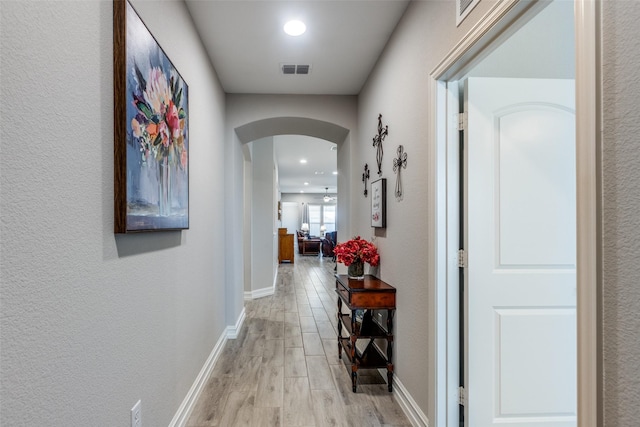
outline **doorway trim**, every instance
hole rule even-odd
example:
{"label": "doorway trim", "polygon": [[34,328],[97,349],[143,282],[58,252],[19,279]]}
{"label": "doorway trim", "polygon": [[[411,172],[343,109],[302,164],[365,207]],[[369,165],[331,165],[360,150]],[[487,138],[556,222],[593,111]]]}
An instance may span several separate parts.
{"label": "doorway trim", "polygon": [[[535,15],[549,3],[544,0],[504,0],[496,3],[489,11],[449,53],[429,75],[429,94],[431,109],[430,122],[434,144],[430,144],[431,174],[431,188],[436,195],[435,220],[431,225],[435,236],[436,267],[433,274],[434,292],[431,296],[434,337],[431,370],[434,380],[429,391],[433,397],[429,409],[434,418],[433,427],[450,427],[454,425],[449,413],[457,407],[458,390],[455,385],[458,355],[453,351],[457,337],[457,310],[449,295],[451,266],[457,264],[457,237],[448,224],[450,213],[457,215],[458,207],[450,194],[455,166],[449,157],[454,153],[449,146],[451,119],[447,110],[449,104],[447,82],[457,80],[491,52],[492,48],[515,32],[519,27],[511,24],[520,19]],[[601,170],[600,145],[601,115],[600,2],[596,0],[576,0],[574,17],[576,46],[576,152],[577,278],[577,418],[579,427],[595,427],[602,424],[601,327],[601,307],[599,293],[601,286],[601,252],[598,244],[601,240]]]}

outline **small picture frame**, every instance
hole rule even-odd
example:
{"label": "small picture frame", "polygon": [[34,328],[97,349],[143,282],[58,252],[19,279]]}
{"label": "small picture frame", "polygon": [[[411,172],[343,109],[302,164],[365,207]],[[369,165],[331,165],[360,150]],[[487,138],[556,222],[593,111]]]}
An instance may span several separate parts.
{"label": "small picture frame", "polygon": [[378,228],[386,228],[386,178],[381,178],[371,183],[371,226]]}

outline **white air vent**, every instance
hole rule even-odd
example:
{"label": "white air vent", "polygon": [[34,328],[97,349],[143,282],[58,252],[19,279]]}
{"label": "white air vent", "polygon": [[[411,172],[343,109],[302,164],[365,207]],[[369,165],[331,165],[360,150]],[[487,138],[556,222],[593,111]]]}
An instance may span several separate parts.
{"label": "white air vent", "polygon": [[471,11],[481,0],[456,0],[457,9],[456,12],[456,25],[459,26],[466,17]]}
{"label": "white air vent", "polygon": [[299,75],[306,75],[310,74],[311,69],[311,65],[305,64],[280,64],[281,69],[283,74],[288,75],[298,74]]}
{"label": "white air vent", "polygon": [[283,74],[295,74],[296,66],[294,65],[284,65],[283,64],[282,69]]}

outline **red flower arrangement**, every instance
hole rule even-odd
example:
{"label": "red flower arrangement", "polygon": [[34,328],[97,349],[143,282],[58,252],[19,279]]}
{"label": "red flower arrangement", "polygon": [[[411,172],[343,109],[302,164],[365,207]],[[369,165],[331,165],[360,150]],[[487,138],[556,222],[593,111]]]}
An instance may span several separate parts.
{"label": "red flower arrangement", "polygon": [[371,266],[375,266],[379,265],[380,259],[376,246],[369,242],[357,236],[348,241],[335,246],[334,251],[338,262],[342,263],[346,266],[350,266],[352,263],[360,261],[369,263]]}

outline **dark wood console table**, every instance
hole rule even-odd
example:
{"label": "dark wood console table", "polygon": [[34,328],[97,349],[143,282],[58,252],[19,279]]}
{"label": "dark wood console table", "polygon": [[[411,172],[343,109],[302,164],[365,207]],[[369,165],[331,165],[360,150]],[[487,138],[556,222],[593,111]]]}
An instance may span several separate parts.
{"label": "dark wood console table", "polygon": [[[337,301],[338,309],[338,356],[342,360],[342,350],[348,357],[348,368],[351,372],[352,386],[353,393],[357,388],[357,373],[359,368],[366,369],[387,368],[388,391],[392,392],[393,370],[393,317],[396,306],[396,288],[371,275],[365,275],[363,280],[349,279],[347,275],[336,275],[336,291],[339,296]],[[372,319],[371,310],[383,310],[387,310],[386,330]],[[374,342],[377,338],[386,340],[386,355]],[[355,345],[359,339],[367,340],[366,345],[362,351]],[[350,314],[342,314],[342,308],[343,303],[350,310]],[[361,319],[357,314],[360,310],[368,310]],[[342,336],[343,327],[348,336]]]}

